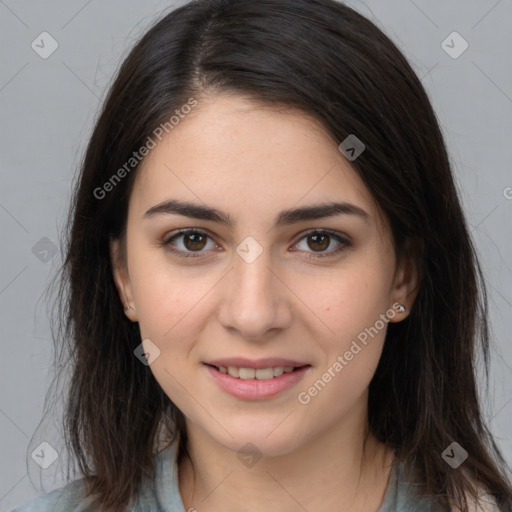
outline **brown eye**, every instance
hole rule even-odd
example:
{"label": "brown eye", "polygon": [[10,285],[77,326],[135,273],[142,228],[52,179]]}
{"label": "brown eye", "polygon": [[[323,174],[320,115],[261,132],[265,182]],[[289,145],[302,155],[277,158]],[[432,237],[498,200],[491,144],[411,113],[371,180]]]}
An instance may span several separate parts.
{"label": "brown eye", "polygon": [[206,244],[207,237],[201,234],[195,233],[187,234],[183,235],[183,243],[185,247],[189,250],[193,251],[197,251],[203,249]]}
{"label": "brown eye", "polygon": [[312,244],[308,242],[308,247],[316,251],[322,251],[328,248],[330,243],[330,236],[325,234],[314,234],[309,236],[308,235],[308,240],[312,240]]}
{"label": "brown eye", "polygon": [[[167,250],[173,254],[184,258],[206,256],[208,249],[213,249],[217,247],[209,235],[205,232],[190,228],[191,229],[182,230],[166,238],[161,244]],[[211,245],[207,246],[209,242]]]}
{"label": "brown eye", "polygon": [[[346,238],[340,234],[330,232],[323,230],[313,230],[302,237],[296,246],[299,250],[307,253],[309,258],[316,258],[336,256],[345,249],[352,246],[352,243]],[[327,250],[331,245],[334,240],[337,244],[331,250]],[[307,247],[300,247],[304,240],[308,240],[304,245]]]}

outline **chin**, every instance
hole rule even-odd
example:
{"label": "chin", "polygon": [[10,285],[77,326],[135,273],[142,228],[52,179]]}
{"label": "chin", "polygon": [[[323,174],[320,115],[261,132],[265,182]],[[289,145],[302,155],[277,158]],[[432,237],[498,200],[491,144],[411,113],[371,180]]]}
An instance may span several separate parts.
{"label": "chin", "polygon": [[274,431],[269,435],[272,429],[257,429],[253,427],[237,431],[229,430],[233,437],[227,435],[220,439],[213,437],[216,441],[227,449],[232,450],[240,459],[245,454],[253,454],[256,458],[261,457],[275,457],[289,454],[295,450],[300,442],[294,434],[283,431],[278,434]]}

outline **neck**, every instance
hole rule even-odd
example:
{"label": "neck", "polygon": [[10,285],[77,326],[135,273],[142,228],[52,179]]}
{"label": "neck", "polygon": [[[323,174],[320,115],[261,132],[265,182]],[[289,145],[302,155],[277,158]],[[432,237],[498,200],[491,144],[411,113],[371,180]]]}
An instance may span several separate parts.
{"label": "neck", "polygon": [[263,456],[252,466],[245,466],[234,451],[226,448],[192,425],[187,425],[188,441],[187,452],[179,464],[179,487],[185,509],[206,512],[222,510],[228,512],[243,510],[249,504],[252,512],[295,512],[299,509],[331,512],[347,509],[354,511],[377,511],[383,499],[388,483],[393,455],[391,450],[370,435],[365,438],[364,424],[355,429],[353,424],[337,425],[289,453],[276,456]]}

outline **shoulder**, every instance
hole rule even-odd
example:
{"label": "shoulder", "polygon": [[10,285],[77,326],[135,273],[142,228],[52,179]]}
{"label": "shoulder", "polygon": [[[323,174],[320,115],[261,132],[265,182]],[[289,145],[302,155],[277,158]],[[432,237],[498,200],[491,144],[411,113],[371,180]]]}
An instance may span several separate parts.
{"label": "shoulder", "polygon": [[[136,498],[129,510],[149,510],[153,511],[162,510],[162,504],[167,504],[169,510],[184,512],[178,485],[176,455],[177,457],[177,446],[173,444],[155,455],[155,475],[143,481]],[[7,512],[89,512],[92,498],[85,498],[85,479],[81,478],[73,481],[62,487],[54,490],[45,495],[41,496],[12,509]]]}
{"label": "shoulder", "polygon": [[83,494],[85,487],[83,478],[71,482],[64,486],[54,490],[42,496],[33,499],[9,511],[10,512],[79,512],[85,503]]}
{"label": "shoulder", "polygon": [[[489,494],[485,492],[479,492],[478,501],[476,501],[467,493],[468,508],[468,512],[503,512],[498,506],[494,498]],[[462,512],[460,507],[456,505],[452,505],[451,512]]]}
{"label": "shoulder", "polygon": [[[463,470],[471,484],[473,491],[477,497],[476,499],[468,490],[465,491],[465,495],[467,502],[467,512],[504,512],[498,506],[495,499],[481,483],[470,476],[465,469]],[[450,512],[462,512],[461,508],[456,504],[452,504]]]}
{"label": "shoulder", "polygon": [[[410,509],[423,512],[463,512],[461,508],[450,499],[450,508],[443,507],[442,509],[437,503],[433,496],[423,493],[423,485],[416,476],[413,466],[404,462],[397,465],[396,470],[396,491],[395,506],[385,510],[390,512],[410,510]],[[504,512],[498,506],[494,498],[476,483],[476,487],[478,499],[475,501],[467,491],[466,496],[468,508],[466,512]]]}

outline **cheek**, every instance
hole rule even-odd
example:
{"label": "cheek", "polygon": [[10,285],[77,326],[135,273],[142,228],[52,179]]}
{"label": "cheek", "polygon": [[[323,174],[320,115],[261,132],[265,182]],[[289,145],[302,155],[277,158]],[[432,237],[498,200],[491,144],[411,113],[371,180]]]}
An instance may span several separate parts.
{"label": "cheek", "polygon": [[315,373],[312,379],[301,388],[301,394],[297,397],[300,404],[309,405],[324,412],[326,421],[335,421],[359,403],[362,396],[366,391],[379,363],[387,330],[388,322],[380,318],[380,314],[385,314],[385,310],[380,311],[378,307],[373,315],[369,310],[362,313],[354,310],[338,317],[338,321],[335,327],[337,335],[332,343],[325,340],[320,342],[325,354],[325,359]]}
{"label": "cheek", "polygon": [[390,287],[392,271],[388,261],[372,257],[360,257],[329,280],[328,291],[322,295],[317,291],[314,299],[319,315],[331,332],[327,337],[316,336],[316,340],[323,350],[325,357],[319,370],[322,381],[319,386],[327,382],[332,391],[337,390],[342,400],[351,400],[361,394],[368,385],[377,367],[381,355],[389,321],[386,315],[391,307]]}
{"label": "cheek", "polygon": [[149,279],[139,282],[136,293],[137,301],[137,312],[141,333],[147,337],[155,338],[162,343],[179,335],[180,339],[184,336],[200,328],[198,320],[198,314],[201,308],[201,298],[206,292],[199,287],[193,288],[190,284],[174,279],[167,280],[161,276],[156,279]]}
{"label": "cheek", "polygon": [[203,326],[202,322],[207,320],[209,314],[206,310],[209,306],[208,296],[220,277],[211,273],[172,265],[161,256],[155,255],[155,251],[149,251],[145,254],[141,253],[139,258],[134,255],[130,269],[132,288],[136,303],[138,320],[142,336],[155,340],[160,345],[167,346],[170,340],[177,339],[181,340],[190,337],[201,330]]}
{"label": "cheek", "polygon": [[390,294],[391,272],[386,263],[372,258],[361,257],[352,259],[350,264],[331,271],[325,275],[316,275],[314,279],[303,280],[297,280],[294,288],[299,296],[307,298],[306,302],[328,328],[328,344],[340,344],[340,348],[366,328],[372,326],[390,307],[392,302]]}

